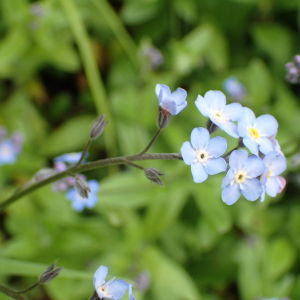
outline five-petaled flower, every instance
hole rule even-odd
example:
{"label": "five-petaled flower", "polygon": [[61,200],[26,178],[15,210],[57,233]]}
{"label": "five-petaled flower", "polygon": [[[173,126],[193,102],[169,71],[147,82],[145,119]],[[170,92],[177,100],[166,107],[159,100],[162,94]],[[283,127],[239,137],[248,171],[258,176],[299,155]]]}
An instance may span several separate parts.
{"label": "five-petaled flower", "polygon": [[181,111],[187,106],[187,101],[185,100],[187,96],[187,92],[183,89],[181,88],[177,88],[172,94],[168,86],[160,84],[157,84],[155,90],[156,95],[159,101],[159,105],[162,110],[164,110],[165,114],[169,113],[173,115],[176,115]]}
{"label": "five-petaled flower", "polygon": [[221,129],[234,138],[238,138],[239,136],[237,132],[237,127],[232,121],[237,121],[241,117],[242,113],[242,108],[241,104],[237,103],[232,103],[226,106],[226,97],[222,92],[218,91],[208,91],[202,98],[199,94],[195,102],[195,103],[201,114],[210,119],[213,124],[217,125]]}
{"label": "five-petaled flower", "polygon": [[73,188],[69,189],[66,193],[66,198],[71,201],[72,201],[72,208],[78,212],[82,211],[85,207],[92,208],[94,207],[97,201],[97,196],[96,194],[99,189],[99,185],[97,181],[95,180],[89,180],[87,183],[90,188],[91,192],[88,194],[88,198],[84,198],[78,194],[78,192]]}
{"label": "five-petaled flower", "polygon": [[215,137],[211,139],[208,130],[204,128],[201,127],[193,129],[191,136],[191,143],[185,141],[180,150],[184,161],[187,165],[191,165],[191,170],[194,182],[199,183],[203,182],[207,179],[208,175],[214,175],[218,173],[222,172],[226,170],[226,163],[224,159],[220,157],[225,151],[227,147],[227,142],[225,138],[219,137]]}
{"label": "five-petaled flower", "polygon": [[105,279],[108,273],[108,268],[105,266],[101,265],[96,271],[94,274],[93,281],[94,286],[98,296],[101,299],[106,299],[117,300],[121,298],[125,293],[128,287],[128,284],[123,280],[117,279],[119,280],[113,280],[116,278],[113,278],[105,283]]}
{"label": "five-petaled flower", "polygon": [[236,150],[231,153],[229,160],[229,164],[230,168],[227,173],[222,182],[222,199],[226,204],[231,205],[236,202],[242,193],[247,200],[253,201],[257,199],[263,192],[263,188],[261,183],[256,177],[262,174],[265,170],[265,166],[262,160],[258,157],[254,155],[248,157],[248,152],[245,150]]}
{"label": "five-petaled flower", "polygon": [[265,191],[269,196],[274,197],[283,190],[286,184],[286,180],[282,177],[278,175],[285,171],[286,167],[286,158],[278,153],[277,151],[271,151],[264,157],[263,161],[266,167],[264,171],[261,176],[260,180],[263,186],[263,191],[261,195],[260,201],[264,201],[265,195]]}
{"label": "five-petaled flower", "polygon": [[0,165],[8,164],[12,164],[16,161],[19,150],[17,149],[12,141],[8,139],[7,139],[0,143]]}
{"label": "five-petaled flower", "polygon": [[249,149],[252,154],[258,155],[258,150],[264,154],[266,154],[274,150],[274,147],[271,140],[268,137],[272,136],[277,132],[278,124],[276,120],[273,116],[267,114],[256,118],[252,110],[248,108],[244,107],[242,116],[238,122],[238,131],[239,135],[243,138],[243,144]]}

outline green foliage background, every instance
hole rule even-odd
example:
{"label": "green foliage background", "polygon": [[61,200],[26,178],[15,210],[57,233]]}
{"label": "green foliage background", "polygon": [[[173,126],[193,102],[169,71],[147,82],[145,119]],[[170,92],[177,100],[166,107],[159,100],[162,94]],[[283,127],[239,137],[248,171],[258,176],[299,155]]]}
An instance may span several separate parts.
{"label": "green foliage background", "polygon": [[[66,269],[50,283],[29,293],[29,299],[72,300],[86,299],[93,293],[92,276],[101,263],[109,267],[109,276],[117,276],[132,282],[138,273],[146,269],[151,275],[150,289],[145,292],[134,290],[137,300],[237,300],[252,300],[273,296],[300,299],[299,251],[300,239],[299,167],[290,167],[290,157],[298,151],[300,130],[300,88],[286,82],[284,65],[299,52],[300,4],[295,0],[49,0],[40,1],[42,11],[33,11],[33,2],[28,0],[0,0],[0,124],[6,126],[10,132],[18,130],[24,134],[25,142],[23,150],[15,164],[0,167],[0,200],[4,200],[42,168],[51,166],[52,159],[63,153],[82,150],[88,138],[89,127],[96,116],[104,112],[109,122],[104,135],[91,146],[89,160],[138,153],[150,140],[156,130],[157,101],[154,91],[156,83],[169,85],[173,91],[179,86],[188,91],[188,107],[181,113],[172,119],[169,126],[163,130],[150,152],[178,152],[183,142],[189,140],[191,129],[205,125],[206,120],[195,107],[194,102],[198,94],[203,94],[210,89],[221,90],[223,81],[230,76],[235,75],[247,88],[247,96],[242,105],[252,108],[257,116],[266,113],[274,115],[279,123],[278,139],[288,159],[287,186],[286,191],[275,198],[266,197],[265,203],[250,202],[242,198],[233,206],[227,207],[220,198],[222,174],[211,176],[204,184],[194,184],[189,167],[179,161],[159,161],[143,162],[142,166],[155,167],[165,174],[163,188],[148,182],[140,170],[125,167],[94,170],[86,173],[88,178],[97,178],[100,183],[99,199],[95,208],[81,213],[74,212],[63,194],[55,193],[47,186],[21,199],[7,208],[0,216],[0,282],[19,290],[33,283],[44,268],[58,258],[58,264]],[[140,55],[142,48],[151,44],[156,46],[164,55],[164,63],[156,70],[151,69],[148,60]],[[215,134],[227,137],[229,150],[237,142],[219,131]],[[0,299],[7,300],[1,293]]]}

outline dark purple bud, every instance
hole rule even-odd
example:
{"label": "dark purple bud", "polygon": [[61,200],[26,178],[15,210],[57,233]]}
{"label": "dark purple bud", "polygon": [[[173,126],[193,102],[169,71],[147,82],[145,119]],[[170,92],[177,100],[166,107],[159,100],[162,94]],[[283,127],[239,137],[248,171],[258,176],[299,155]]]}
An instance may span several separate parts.
{"label": "dark purple bud", "polygon": [[55,262],[47,268],[41,275],[39,279],[39,283],[42,284],[43,284],[47,283],[53,279],[58,275],[62,268],[62,267],[57,268],[55,269],[56,262]]}
{"label": "dark purple bud", "polygon": [[156,169],[154,168],[145,168],[144,172],[145,172],[146,177],[151,181],[155,183],[161,185],[159,186],[163,186],[163,183],[158,176],[162,176],[165,175]]}
{"label": "dark purple bud", "polygon": [[79,195],[83,198],[88,198],[89,196],[89,194],[87,193],[91,192],[90,188],[84,179],[80,178],[79,176],[75,176],[75,182],[74,186]]}
{"label": "dark purple bud", "polygon": [[158,127],[162,129],[165,128],[168,124],[170,120],[170,115],[169,111],[161,107],[159,107],[158,120],[157,118],[158,126]]}

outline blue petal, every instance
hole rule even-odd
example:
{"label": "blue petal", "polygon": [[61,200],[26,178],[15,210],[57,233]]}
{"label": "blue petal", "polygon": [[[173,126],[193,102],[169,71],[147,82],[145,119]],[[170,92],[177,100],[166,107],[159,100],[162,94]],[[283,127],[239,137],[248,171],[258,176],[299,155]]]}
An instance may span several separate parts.
{"label": "blue petal", "polygon": [[219,173],[222,172],[226,171],[227,165],[224,159],[220,157],[216,158],[212,158],[210,159],[206,162],[205,171],[210,175],[214,175]]}
{"label": "blue petal", "polygon": [[247,178],[252,178],[260,176],[264,171],[266,167],[264,163],[260,157],[252,155],[247,160],[245,167],[245,171],[247,175]]}
{"label": "blue petal", "polygon": [[191,163],[196,160],[196,152],[189,142],[184,142],[180,150],[182,156],[185,163],[185,164],[189,165],[193,164]]}
{"label": "blue petal", "polygon": [[231,120],[234,121],[236,121],[240,119],[243,113],[242,105],[238,103],[232,103],[228,105],[227,104],[223,111],[224,116],[225,116]]}
{"label": "blue petal", "polygon": [[197,162],[196,162],[192,164],[191,165],[191,170],[194,182],[196,183],[200,183],[206,180],[208,176],[208,175],[205,170],[203,165],[201,163]]}
{"label": "blue petal", "polygon": [[97,180],[90,180],[87,182],[90,188],[92,194],[95,194],[99,189],[99,184]]}
{"label": "blue petal", "polygon": [[124,295],[128,287],[128,284],[123,280],[116,280],[112,282],[107,289],[109,293],[109,294],[113,295],[114,298],[118,300],[119,299]]}
{"label": "blue petal", "polygon": [[202,96],[198,95],[197,100],[196,98],[195,104],[198,109],[203,116],[208,117],[210,113],[210,108],[209,106]]}
{"label": "blue petal", "polygon": [[85,207],[85,202],[75,199],[74,199],[71,204],[72,208],[78,212],[84,211],[83,210]]}
{"label": "blue petal", "polygon": [[221,196],[223,201],[224,202],[228,205],[232,205],[233,204],[239,199],[241,192],[238,184],[234,183],[234,184],[230,186],[226,186],[222,191],[222,192]]}
{"label": "blue petal", "polygon": [[173,115],[175,115],[177,110],[177,106],[175,101],[170,97],[167,97],[163,98],[160,102],[160,106],[168,111]]}
{"label": "blue petal", "polygon": [[241,191],[244,196],[247,200],[252,201],[256,200],[262,194],[263,190],[263,188],[261,183],[257,178],[254,178],[250,179],[246,179],[244,183],[241,186]]}
{"label": "blue petal", "polygon": [[267,167],[269,167],[274,159],[278,156],[278,152],[276,151],[272,151],[270,152],[264,157],[263,161]]}
{"label": "blue petal", "polygon": [[187,105],[187,101],[184,101],[182,104],[177,106],[176,109],[176,113],[172,115],[176,115],[182,111]]}
{"label": "blue petal", "polygon": [[230,155],[229,159],[229,163],[230,167],[236,170],[241,170],[244,166],[245,165],[248,158],[248,152],[245,150],[234,150]]}
{"label": "blue petal", "polygon": [[266,114],[259,117],[256,120],[257,127],[256,128],[260,134],[262,134],[266,136],[270,136],[277,132],[278,127],[278,123],[274,117],[270,115]]}
{"label": "blue petal", "polygon": [[257,156],[258,156],[258,145],[255,139],[249,137],[245,137],[244,139],[243,137],[243,144],[248,148],[251,153]]}
{"label": "blue petal", "polygon": [[262,137],[261,139],[260,137],[260,144],[259,149],[263,154],[267,154],[275,149],[274,148],[274,147],[271,141],[266,137]]}
{"label": "blue petal", "polygon": [[232,183],[234,178],[234,172],[232,168],[230,168],[227,173],[225,177],[223,178],[221,186],[223,188],[228,185]]}
{"label": "blue petal", "polygon": [[224,94],[220,91],[211,91],[213,90],[209,91],[204,95],[204,98],[209,107],[214,111],[220,111],[225,107],[226,103],[226,98]]}
{"label": "blue petal", "polygon": [[93,281],[94,286],[96,290],[105,283],[105,279],[108,273],[108,268],[106,266],[100,265],[100,266],[96,271],[94,274]]}
{"label": "blue petal", "polygon": [[93,208],[95,205],[98,199],[96,195],[92,194],[90,194],[88,199],[85,202],[85,206],[89,208]]}
{"label": "blue petal", "polygon": [[175,101],[177,105],[178,106],[182,105],[184,103],[187,96],[187,92],[183,89],[182,88],[178,88],[172,93],[171,97],[172,95],[172,97]]}
{"label": "blue petal", "polygon": [[206,148],[207,147],[209,143],[210,137],[208,130],[204,128],[200,127],[196,128],[194,128],[191,133],[191,143],[193,147],[197,150],[201,150]]}
{"label": "blue petal", "polygon": [[231,136],[235,138],[239,138],[239,136],[237,130],[237,126],[235,124],[230,121],[224,121],[218,125],[220,128],[221,129]]}
{"label": "blue petal", "polygon": [[286,158],[284,156],[281,156],[277,157],[273,160],[271,165],[270,166],[270,170],[271,176],[276,176],[280,174],[286,170]]}
{"label": "blue petal", "polygon": [[260,181],[264,187],[264,185],[265,185],[268,179],[268,177],[267,177],[269,173],[269,168],[266,166],[264,171],[260,177]]}
{"label": "blue petal", "polygon": [[74,188],[72,188],[68,190],[65,195],[68,200],[72,200],[73,201],[75,199],[77,192]]}
{"label": "blue petal", "polygon": [[274,197],[277,195],[279,189],[279,185],[278,181],[276,177],[269,177],[266,185],[266,192],[269,196]]}
{"label": "blue petal", "polygon": [[132,292],[132,284],[129,284],[128,287],[128,300],[136,300]]}
{"label": "blue petal", "polygon": [[210,138],[209,144],[206,150],[208,152],[209,156],[218,157],[222,155],[226,150],[227,146],[227,140],[221,137],[215,137],[211,139]]}
{"label": "blue petal", "polygon": [[253,126],[256,120],[255,116],[252,110],[248,108],[244,107],[243,108],[243,113],[241,117],[238,121],[238,132],[239,136],[244,137],[248,135],[248,128]]}
{"label": "blue petal", "polygon": [[155,90],[156,95],[159,100],[159,102],[161,102],[163,98],[168,97],[172,96],[171,95],[171,92],[168,86],[159,84],[157,84]]}
{"label": "blue petal", "polygon": [[260,197],[260,202],[263,202],[265,198],[265,189],[263,186],[263,191]]}

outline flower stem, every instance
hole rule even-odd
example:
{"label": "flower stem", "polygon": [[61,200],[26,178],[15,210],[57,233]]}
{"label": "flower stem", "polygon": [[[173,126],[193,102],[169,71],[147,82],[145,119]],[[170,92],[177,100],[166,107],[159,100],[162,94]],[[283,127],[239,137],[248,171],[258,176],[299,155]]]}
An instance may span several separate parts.
{"label": "flower stem", "polygon": [[35,284],[31,286],[24,290],[18,291],[14,291],[15,294],[22,294],[26,293],[36,287],[40,284],[40,282],[36,282]]}
{"label": "flower stem", "polygon": [[110,158],[99,160],[93,162],[89,162],[82,165],[72,167],[60,173],[56,174],[41,181],[31,185],[24,189],[21,189],[12,195],[12,196],[0,203],[0,213],[6,207],[10,204],[16,201],[26,195],[48,184],[56,181],[66,176],[71,173],[78,173],[107,166],[122,164],[128,164],[128,162],[148,160],[182,160],[181,154],[177,153],[155,153],[151,154],[139,154],[120,157]]}
{"label": "flower stem", "polygon": [[147,152],[152,145],[155,141],[160,133],[162,129],[163,128],[159,128],[154,136],[150,142],[143,151],[138,154],[138,155],[142,155]]}
{"label": "flower stem", "polygon": [[88,150],[91,144],[93,139],[90,138],[87,143],[83,152],[80,159],[77,163],[76,166],[79,167],[77,166],[81,165],[82,161],[83,161]]}
{"label": "flower stem", "polygon": [[0,285],[0,292],[1,292],[5,294],[13,299],[18,300],[27,300],[24,296],[17,294],[19,293],[1,284]]}

